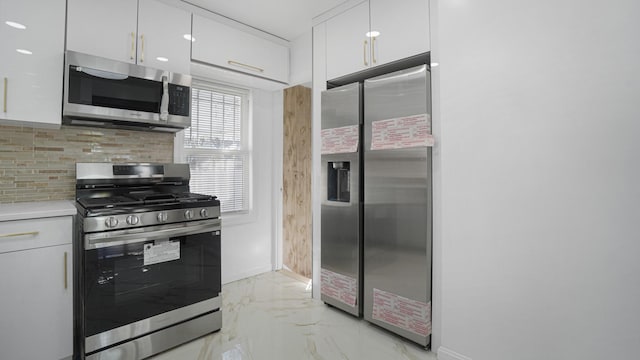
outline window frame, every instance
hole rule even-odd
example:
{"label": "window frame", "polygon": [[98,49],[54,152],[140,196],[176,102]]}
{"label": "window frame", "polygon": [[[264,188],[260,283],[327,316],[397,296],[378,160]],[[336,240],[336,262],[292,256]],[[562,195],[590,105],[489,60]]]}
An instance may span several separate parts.
{"label": "window frame", "polygon": [[[193,154],[215,154],[218,156],[223,156],[232,154],[239,155],[244,157],[245,166],[243,186],[243,194],[245,201],[245,205],[243,210],[228,211],[222,212],[226,219],[235,219],[235,222],[242,222],[242,219],[249,220],[253,217],[253,196],[252,192],[253,176],[253,153],[251,125],[252,119],[252,93],[250,89],[242,88],[219,83],[214,80],[194,76],[192,79],[192,92],[194,88],[240,96],[241,100],[241,145],[239,150],[226,150],[185,148],[185,136],[187,129],[181,131],[176,134],[174,144],[174,161],[185,163],[188,155]],[[191,117],[194,113],[192,102]]]}

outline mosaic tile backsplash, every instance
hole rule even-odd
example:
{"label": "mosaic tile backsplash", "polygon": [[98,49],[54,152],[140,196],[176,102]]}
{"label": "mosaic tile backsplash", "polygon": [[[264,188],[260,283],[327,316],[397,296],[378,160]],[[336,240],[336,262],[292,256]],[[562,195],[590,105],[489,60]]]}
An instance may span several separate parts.
{"label": "mosaic tile backsplash", "polygon": [[172,162],[174,134],[84,127],[64,126],[59,130],[41,129],[26,127],[0,125],[0,203],[54,200],[73,200],[75,196],[75,162]]}

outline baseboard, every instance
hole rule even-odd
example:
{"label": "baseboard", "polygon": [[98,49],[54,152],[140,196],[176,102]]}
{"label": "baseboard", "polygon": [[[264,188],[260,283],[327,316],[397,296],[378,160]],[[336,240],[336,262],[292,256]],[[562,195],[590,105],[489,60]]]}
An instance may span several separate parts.
{"label": "baseboard", "polygon": [[438,360],[472,360],[471,358],[460,354],[454,351],[453,351],[442,346],[438,348],[437,355]]}
{"label": "baseboard", "polygon": [[222,284],[225,284],[257,275],[268,272],[272,271],[272,264],[267,265],[253,268],[246,271],[240,273],[230,274],[226,274],[222,280]]}

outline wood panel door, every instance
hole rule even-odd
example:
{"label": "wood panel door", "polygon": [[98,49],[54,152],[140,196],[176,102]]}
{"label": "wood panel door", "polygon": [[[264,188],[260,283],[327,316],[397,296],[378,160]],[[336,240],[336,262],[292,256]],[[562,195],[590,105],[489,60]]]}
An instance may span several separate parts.
{"label": "wood panel door", "polygon": [[284,151],[283,158],[283,262],[284,266],[293,272],[308,278],[312,277],[312,267],[311,180],[311,89],[301,86],[296,86],[284,90],[283,147]]}

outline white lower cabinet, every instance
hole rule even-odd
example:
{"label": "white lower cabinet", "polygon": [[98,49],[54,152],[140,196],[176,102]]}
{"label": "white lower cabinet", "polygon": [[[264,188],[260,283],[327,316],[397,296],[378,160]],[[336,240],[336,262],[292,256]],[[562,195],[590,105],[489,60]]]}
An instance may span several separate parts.
{"label": "white lower cabinet", "polygon": [[0,358],[16,360],[53,360],[70,358],[73,354],[72,273],[72,220],[71,216],[0,222],[0,304]]}

